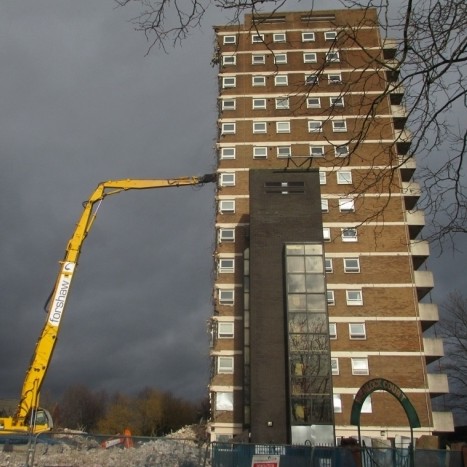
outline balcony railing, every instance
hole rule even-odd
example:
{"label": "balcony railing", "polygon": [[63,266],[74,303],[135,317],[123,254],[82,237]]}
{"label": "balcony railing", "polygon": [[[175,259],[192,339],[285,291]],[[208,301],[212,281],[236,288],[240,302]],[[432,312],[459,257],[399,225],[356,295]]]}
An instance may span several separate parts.
{"label": "balcony railing", "polygon": [[430,252],[429,247],[429,242],[422,240],[410,240],[410,251],[412,258],[414,269],[419,269],[422,264],[424,263],[429,256]]}
{"label": "balcony railing", "polygon": [[433,419],[433,427],[435,432],[454,432],[454,423],[453,414],[450,412],[444,412],[432,411]]}
{"label": "balcony railing", "polygon": [[424,212],[415,210],[416,211],[406,211],[406,219],[409,229],[410,238],[413,240],[415,239],[425,225],[425,221]]}
{"label": "balcony railing", "polygon": [[416,169],[416,161],[414,157],[403,157],[399,156],[399,160],[398,161],[400,169],[402,180],[405,182],[409,182],[411,179]]}
{"label": "balcony railing", "polygon": [[439,315],[438,308],[436,304],[426,303],[419,303],[418,305],[419,315],[421,323],[422,330],[425,331],[435,324],[439,321]]}
{"label": "balcony railing", "polygon": [[417,292],[418,299],[421,300],[425,295],[431,291],[434,286],[434,282],[433,275],[431,271],[414,271],[414,279]]}
{"label": "balcony railing", "polygon": [[449,393],[449,389],[448,378],[446,374],[430,373],[427,376],[428,388],[431,395],[433,397]]}
{"label": "balcony railing", "polygon": [[427,363],[433,362],[444,356],[444,350],[443,343],[442,339],[438,338],[427,338],[423,338],[424,353]]}
{"label": "balcony railing", "polygon": [[412,210],[415,206],[421,194],[421,189],[419,184],[415,182],[411,181],[409,182],[402,182],[402,192],[404,196],[405,204],[405,208],[408,210]]}

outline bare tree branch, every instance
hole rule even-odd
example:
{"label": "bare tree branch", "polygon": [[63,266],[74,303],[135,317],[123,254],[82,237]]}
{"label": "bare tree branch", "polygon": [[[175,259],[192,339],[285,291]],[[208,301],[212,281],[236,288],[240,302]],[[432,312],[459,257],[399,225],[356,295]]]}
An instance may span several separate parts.
{"label": "bare tree branch", "polygon": [[[359,147],[371,129],[378,123],[375,119],[376,109],[389,98],[397,86],[405,90],[403,104],[407,109],[407,127],[412,135],[412,145],[406,155],[396,158],[395,153],[387,154],[386,169],[375,175],[375,180],[367,187],[363,182],[355,186],[355,196],[362,196],[415,155],[418,162],[417,179],[423,190],[417,206],[425,211],[431,222],[424,237],[442,246],[447,239],[453,242],[456,235],[467,233],[466,167],[465,162],[467,131],[464,119],[467,100],[467,3],[463,0],[401,0],[397,10],[389,0],[339,0],[343,8],[376,9],[379,17],[382,41],[394,38],[398,41],[397,54],[393,61],[388,60],[358,42],[358,27],[344,29],[328,51],[335,50],[337,45],[352,41],[353,46],[359,46],[367,58],[367,63],[358,69],[362,83],[377,75],[381,80],[388,76],[386,88],[382,94],[368,97],[360,104],[366,111],[348,143],[352,148],[350,157],[358,157]],[[285,10],[290,2],[282,0],[115,0],[118,5],[139,4],[141,12],[131,20],[138,31],[144,32],[149,43],[148,53],[155,45],[165,51],[167,45],[180,45],[189,36],[191,31],[200,27],[208,8],[217,8],[229,14],[230,24],[241,24],[241,16],[245,13],[256,15],[256,27],[271,14]],[[315,6],[315,1],[303,3],[304,8],[311,13]],[[382,153],[374,155],[374,163],[381,168]],[[342,97],[350,90],[348,86],[342,90]],[[396,144],[403,141],[401,132]],[[216,55],[212,63],[218,64]],[[321,72],[326,68],[323,62]],[[351,68],[353,63],[345,63]],[[303,93],[303,88],[295,91]]]}

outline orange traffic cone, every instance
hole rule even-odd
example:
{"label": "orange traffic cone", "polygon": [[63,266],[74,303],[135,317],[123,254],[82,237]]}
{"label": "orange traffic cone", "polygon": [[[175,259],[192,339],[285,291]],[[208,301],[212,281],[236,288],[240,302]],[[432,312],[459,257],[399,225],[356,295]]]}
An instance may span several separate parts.
{"label": "orange traffic cone", "polygon": [[127,427],[124,431],[124,446],[125,448],[129,448],[133,447],[133,442],[131,432]]}

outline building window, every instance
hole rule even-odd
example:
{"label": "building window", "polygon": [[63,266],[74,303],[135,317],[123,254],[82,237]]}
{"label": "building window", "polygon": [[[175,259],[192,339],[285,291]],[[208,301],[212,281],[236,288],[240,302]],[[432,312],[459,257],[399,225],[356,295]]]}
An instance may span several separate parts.
{"label": "building window", "polygon": [[360,271],[360,267],[359,258],[345,258],[343,259],[344,267],[344,272],[347,273],[359,273]]}
{"label": "building window", "polygon": [[326,61],[329,62],[339,62],[340,60],[339,52],[335,51],[331,51],[326,53]]}
{"label": "building window", "polygon": [[232,258],[219,258],[218,265],[218,272],[221,273],[234,273],[235,265],[235,260]]}
{"label": "building window", "polygon": [[222,110],[235,110],[236,106],[236,99],[223,99],[222,102]]}
{"label": "building window", "polygon": [[277,157],[280,158],[290,158],[291,156],[291,147],[289,146],[278,146],[277,149]]}
{"label": "building window", "polygon": [[235,200],[221,200],[219,203],[219,209],[220,213],[234,213],[235,211]]}
{"label": "building window", "polygon": [[361,409],[361,413],[372,413],[372,402],[371,395],[368,395],[365,399],[362,405]]}
{"label": "building window", "polygon": [[316,53],[306,52],[304,53],[303,54],[303,62],[306,63],[316,63],[317,61],[317,55]]}
{"label": "building window", "polygon": [[278,121],[280,122],[276,122],[276,132],[279,133],[290,133],[290,121]]}
{"label": "building window", "polygon": [[330,339],[337,339],[337,324],[335,323],[329,323],[329,335]]}
{"label": "building window", "polygon": [[266,84],[266,78],[265,76],[255,75],[257,76],[252,76],[252,86],[265,86]]}
{"label": "building window", "polygon": [[340,212],[354,212],[355,210],[354,199],[352,198],[342,198],[338,200],[339,204],[339,208]]}
{"label": "building window", "polygon": [[234,242],[235,240],[235,229],[233,228],[220,228],[219,231],[219,241],[220,243],[225,242]]}
{"label": "building window", "polygon": [[221,131],[222,135],[229,134],[235,134],[236,130],[236,123],[232,122],[228,123],[222,123],[222,129]]}
{"label": "building window", "polygon": [[331,84],[342,84],[342,77],[340,73],[333,73],[327,75],[328,77],[328,83]]}
{"label": "building window", "polygon": [[335,157],[347,157],[349,154],[349,146],[345,145],[341,146],[335,146],[334,150],[335,152]]}
{"label": "building window", "polygon": [[369,373],[368,359],[366,358],[352,358],[351,360],[352,374],[355,375],[368,375]]}
{"label": "building window", "polygon": [[266,99],[264,98],[253,98],[252,101],[252,108],[255,109],[266,109]]}
{"label": "building window", "polygon": [[313,157],[324,157],[325,152],[324,147],[325,146],[317,146],[311,145],[309,149],[310,149],[310,156]]}
{"label": "building window", "polygon": [[358,239],[357,233],[357,229],[355,228],[342,228],[341,231],[342,241],[345,242],[356,242]]}
{"label": "building window", "polygon": [[217,358],[217,363],[218,373],[221,374],[232,374],[234,370],[234,358],[230,356],[220,356],[218,357]]}
{"label": "building window", "polygon": [[236,77],[223,77],[222,80],[222,87],[225,88],[232,88],[236,87]]}
{"label": "building window", "polygon": [[221,156],[221,159],[235,159],[236,155],[236,148],[234,147],[222,147],[220,152]]}
{"label": "building window", "polygon": [[334,413],[342,413],[342,406],[341,395],[339,394],[333,394],[333,401]]}
{"label": "building window", "polygon": [[330,106],[335,107],[344,107],[344,98],[339,96],[340,97],[330,97]]}
{"label": "building window", "polygon": [[334,132],[346,132],[347,130],[347,125],[345,120],[333,120],[332,123],[332,128]]}
{"label": "building window", "polygon": [[217,335],[219,339],[229,339],[234,337],[234,322],[229,322],[219,321],[217,324]]}
{"label": "building window", "polygon": [[345,170],[339,170],[336,172],[337,182],[339,184],[352,184],[352,173],[349,169],[349,171]]}
{"label": "building window", "polygon": [[325,228],[327,227],[323,228],[323,239],[326,243],[327,242],[331,241],[331,233],[330,228]]}
{"label": "building window", "polygon": [[223,305],[233,305],[234,303],[234,290],[232,289],[219,289],[219,294],[218,292],[219,299],[219,303]]}
{"label": "building window", "polygon": [[235,173],[231,172],[221,173],[219,177],[219,185],[222,186],[235,186]]}
{"label": "building window", "polygon": [[254,65],[258,65],[265,64],[266,62],[266,56],[263,54],[253,54],[252,57],[252,64]]}
{"label": "building window", "polygon": [[276,109],[289,109],[289,98],[285,96],[284,97],[280,97],[275,99],[275,105]]}
{"label": "building window", "polygon": [[281,43],[286,42],[286,33],[276,33],[274,34],[273,35],[273,42],[279,42]]}
{"label": "building window", "polygon": [[221,214],[234,213],[235,213],[235,200],[220,200],[219,203],[219,211]]}
{"label": "building window", "polygon": [[319,97],[308,97],[307,100],[307,108],[320,108],[321,106],[321,102]]}
{"label": "building window", "polygon": [[253,158],[256,159],[263,159],[267,158],[267,147],[254,147],[253,150]]}
{"label": "building window", "polygon": [[315,41],[315,33],[313,32],[303,32],[302,35],[302,42],[310,42]]}
{"label": "building window", "polygon": [[330,305],[335,305],[335,297],[334,290],[327,290],[326,294],[327,300],[327,304]]}
{"label": "building window", "polygon": [[223,39],[223,44],[227,45],[228,44],[235,44],[236,42],[236,36],[224,36]]}
{"label": "building window", "polygon": [[233,411],[233,392],[220,392],[220,391],[215,393],[215,410],[220,411]]}
{"label": "building window", "polygon": [[288,85],[288,75],[275,75],[274,79],[275,85],[276,86],[283,86]]}
{"label": "building window", "polygon": [[261,134],[267,133],[267,123],[265,122],[253,122],[253,133],[257,134],[259,133],[263,133]]}
{"label": "building window", "polygon": [[253,43],[260,43],[264,42],[264,35],[262,34],[255,34],[251,36],[252,42]]}
{"label": "building window", "polygon": [[236,65],[236,56],[234,55],[223,55],[222,58],[222,64],[225,66],[232,65]]}
{"label": "building window", "polygon": [[319,174],[319,179],[320,185],[325,185],[327,181],[326,172],[320,171]]}
{"label": "building window", "polygon": [[352,306],[359,306],[363,305],[362,292],[361,290],[346,290],[346,301],[347,305]]}
{"label": "building window", "polygon": [[333,262],[332,258],[325,258],[325,272],[328,273],[332,273],[333,271]]}
{"label": "building window", "polygon": [[327,31],[329,32],[325,32],[324,36],[326,41],[334,41],[337,37],[337,32],[335,31]]}
{"label": "building window", "polygon": [[365,323],[349,323],[349,333],[350,339],[358,339],[363,340],[361,339],[366,339],[366,334]]}
{"label": "building window", "polygon": [[322,126],[323,122],[321,121],[313,120],[309,120],[308,123],[308,130],[311,134],[312,131],[313,133],[318,132],[322,132]]}
{"label": "building window", "polygon": [[308,85],[318,85],[319,83],[319,78],[317,74],[309,74],[305,75],[305,84]]}
{"label": "building window", "polygon": [[323,199],[322,197],[321,202],[321,210],[324,214],[324,212],[329,212],[329,200],[327,199]]}
{"label": "building window", "polygon": [[331,358],[331,363],[332,375],[339,375],[339,362],[338,358],[333,358],[335,357]]}
{"label": "building window", "polygon": [[277,64],[286,64],[287,62],[287,54],[284,53],[274,54],[274,63]]}

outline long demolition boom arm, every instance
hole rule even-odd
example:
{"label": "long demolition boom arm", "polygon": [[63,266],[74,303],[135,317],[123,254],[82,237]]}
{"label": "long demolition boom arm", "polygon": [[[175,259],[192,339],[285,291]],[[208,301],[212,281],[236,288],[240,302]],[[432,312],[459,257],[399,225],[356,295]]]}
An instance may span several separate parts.
{"label": "long demolition boom arm", "polygon": [[14,419],[14,425],[20,426],[25,424],[25,420],[31,410],[37,410],[39,403],[39,393],[52,357],[71,284],[83,244],[91,228],[96,217],[98,208],[105,197],[129,190],[138,190],[199,185],[216,181],[216,174],[207,174],[199,177],[186,177],[170,179],[131,179],[107,181],[100,183],[87,201],[83,205],[84,209],[77,223],[73,234],[67,245],[64,257],[60,264],[60,270],[48,305],[46,322],[36,345],[32,359],[24,381],[19,404]]}

